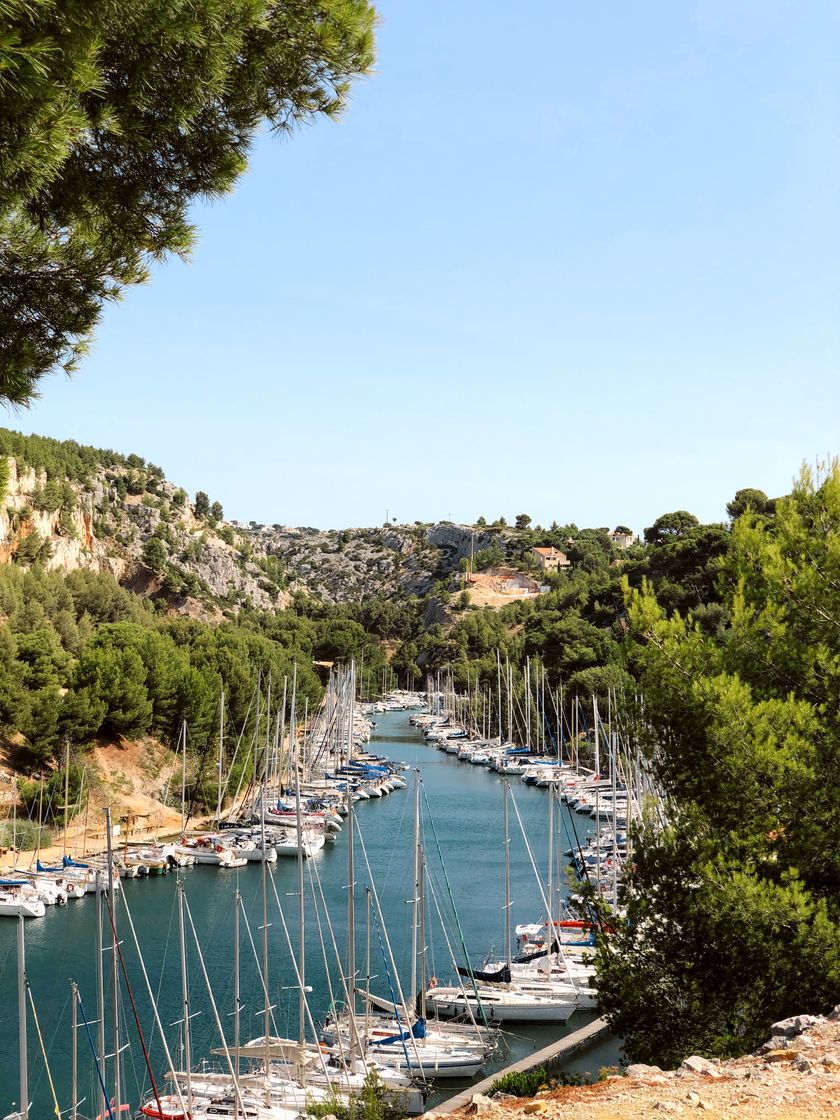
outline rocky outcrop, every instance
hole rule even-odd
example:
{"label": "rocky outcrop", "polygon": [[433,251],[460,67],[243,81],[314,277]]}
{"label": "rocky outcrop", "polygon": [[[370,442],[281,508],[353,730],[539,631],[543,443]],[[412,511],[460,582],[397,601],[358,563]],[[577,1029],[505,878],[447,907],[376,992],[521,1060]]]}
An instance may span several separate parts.
{"label": "rocky outcrop", "polygon": [[279,559],[287,569],[292,590],[300,589],[332,601],[347,601],[394,594],[426,595],[440,579],[446,583],[459,569],[460,561],[494,544],[504,543],[500,533],[479,530],[446,522],[430,525],[394,526],[323,531],[302,528],[257,526],[238,528],[247,534],[255,550]]}
{"label": "rocky outcrop", "polygon": [[102,452],[103,462],[81,481],[53,477],[9,456],[7,489],[0,506],[0,563],[45,563],[50,569],[107,571],[140,594],[166,599],[171,609],[190,614],[234,612],[245,602],[265,611],[283,607],[292,591],[303,591],[332,602],[358,601],[373,597],[423,595],[450,582],[464,559],[493,545],[506,547],[504,532],[449,523],[402,525],[322,531],[314,528],[241,524],[198,515],[183,491],[162,477],[162,473],[135,456],[125,458]]}
{"label": "rocky outcrop", "polygon": [[[142,594],[165,595],[175,608],[194,614],[197,606],[216,612],[246,602],[264,610],[282,606],[287,597],[275,583],[266,577],[245,538],[231,532],[223,539],[224,524],[218,526],[199,519],[181,491],[169,482],[150,476],[145,480],[152,489],[145,489],[136,469],[101,467],[86,484],[60,480],[61,495],[46,494],[48,476],[9,457],[7,490],[0,504],[0,563],[41,561],[50,569],[107,571]],[[152,537],[159,542],[157,561],[150,564],[146,549]],[[127,478],[139,493],[127,493]]]}

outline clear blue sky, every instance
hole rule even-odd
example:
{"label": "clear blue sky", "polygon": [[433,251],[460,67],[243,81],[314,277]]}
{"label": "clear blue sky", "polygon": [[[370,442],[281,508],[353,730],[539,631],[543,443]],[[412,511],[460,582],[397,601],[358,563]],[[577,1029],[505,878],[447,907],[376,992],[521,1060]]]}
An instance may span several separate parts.
{"label": "clear blue sky", "polygon": [[840,450],[840,7],[828,0],[800,4],[753,0],[576,3],[569,0],[381,0],[377,73],[357,86],[342,123],[319,122],[286,141],[263,138],[235,195],[195,212],[201,238],[189,266],[173,260],[106,314],[92,355],[72,382],[54,376],[31,411],[7,417],[10,427],[143,454],[191,492],[204,488],[234,518],[328,527],[380,523],[387,507],[400,521],[530,515],[536,520],[641,528],[669,509],[688,508],[703,520],[721,520],[736,488],[755,485],[773,495],[786,492],[802,461]]}

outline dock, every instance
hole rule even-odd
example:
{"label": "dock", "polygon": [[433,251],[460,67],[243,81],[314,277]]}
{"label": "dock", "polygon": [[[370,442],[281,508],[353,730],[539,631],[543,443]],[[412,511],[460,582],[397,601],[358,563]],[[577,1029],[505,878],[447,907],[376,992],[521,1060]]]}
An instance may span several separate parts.
{"label": "dock", "polygon": [[487,1094],[492,1084],[506,1074],[513,1072],[526,1072],[541,1066],[548,1071],[558,1066],[573,1053],[586,1048],[609,1031],[609,1027],[605,1018],[599,1017],[581,1028],[486,1078],[438,1105],[432,1111],[438,1114],[448,1114],[470,1103],[474,1094]]}

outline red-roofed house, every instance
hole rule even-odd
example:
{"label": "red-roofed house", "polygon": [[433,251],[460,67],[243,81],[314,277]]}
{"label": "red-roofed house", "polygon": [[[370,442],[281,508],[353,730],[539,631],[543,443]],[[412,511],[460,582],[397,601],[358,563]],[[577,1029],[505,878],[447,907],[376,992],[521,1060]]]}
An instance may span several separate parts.
{"label": "red-roofed house", "polygon": [[550,547],[534,547],[531,551],[534,558],[544,573],[550,573],[571,567],[571,563],[568,559],[565,553],[552,546]]}

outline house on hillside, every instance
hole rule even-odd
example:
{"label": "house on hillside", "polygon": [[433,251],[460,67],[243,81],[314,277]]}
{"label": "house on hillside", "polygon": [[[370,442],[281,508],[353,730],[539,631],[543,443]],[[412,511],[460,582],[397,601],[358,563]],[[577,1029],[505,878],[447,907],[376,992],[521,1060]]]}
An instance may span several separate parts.
{"label": "house on hillside", "polygon": [[615,546],[621,549],[627,549],[633,546],[636,542],[637,538],[632,532],[623,532],[616,529],[608,532],[608,537]]}
{"label": "house on hillside", "polygon": [[534,547],[530,552],[544,574],[557,572],[572,567],[565,553],[552,546],[550,547]]}

